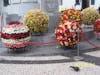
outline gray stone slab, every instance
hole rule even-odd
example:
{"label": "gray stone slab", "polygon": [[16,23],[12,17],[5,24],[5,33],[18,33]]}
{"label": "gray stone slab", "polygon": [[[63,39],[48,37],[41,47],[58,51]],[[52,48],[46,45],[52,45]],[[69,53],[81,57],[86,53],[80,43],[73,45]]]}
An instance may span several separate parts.
{"label": "gray stone slab", "polygon": [[57,13],[59,14],[55,13],[57,14],[49,14],[49,24],[48,31],[49,33],[53,33],[55,29],[59,24],[59,15],[61,14]]}

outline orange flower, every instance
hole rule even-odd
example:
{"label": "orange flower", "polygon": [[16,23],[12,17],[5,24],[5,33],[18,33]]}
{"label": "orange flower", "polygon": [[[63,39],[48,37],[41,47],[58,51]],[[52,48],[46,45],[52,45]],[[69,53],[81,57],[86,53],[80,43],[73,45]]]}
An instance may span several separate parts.
{"label": "orange flower", "polygon": [[78,11],[74,9],[67,9],[69,10],[64,10],[61,15],[60,18],[61,22],[64,22],[64,20],[70,20],[68,19],[72,20],[75,20],[77,22],[81,22],[82,20],[82,14]]}

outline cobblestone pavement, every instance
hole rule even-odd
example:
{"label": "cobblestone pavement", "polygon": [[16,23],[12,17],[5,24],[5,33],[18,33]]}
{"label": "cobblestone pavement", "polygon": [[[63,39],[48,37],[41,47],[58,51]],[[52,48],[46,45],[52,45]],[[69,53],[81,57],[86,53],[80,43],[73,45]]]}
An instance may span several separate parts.
{"label": "cobblestone pavement", "polygon": [[69,66],[73,65],[75,63],[72,62],[70,63],[66,63],[52,64],[30,64],[32,65],[24,64],[17,64],[19,65],[15,64],[0,64],[0,75],[99,75],[100,71],[100,67],[98,66],[85,68],[81,68],[80,72],[76,72],[72,70]]}
{"label": "cobblestone pavement", "polygon": [[[27,57],[22,57],[6,56],[0,56],[0,75],[99,75],[100,71],[100,51],[96,51],[92,52],[84,53],[83,58],[84,56],[84,60],[82,61],[73,61],[72,59],[72,62],[70,57],[68,57],[59,55],[55,56],[43,56],[39,57],[41,56]],[[74,71],[71,67],[70,69],[70,66],[75,66],[76,63],[80,68],[80,71],[78,72]]]}

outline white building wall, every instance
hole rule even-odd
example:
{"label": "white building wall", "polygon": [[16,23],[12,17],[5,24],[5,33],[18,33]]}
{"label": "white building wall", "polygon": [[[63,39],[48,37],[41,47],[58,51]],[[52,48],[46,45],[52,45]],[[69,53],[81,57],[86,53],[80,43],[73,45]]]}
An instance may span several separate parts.
{"label": "white building wall", "polygon": [[[35,3],[34,0],[11,0],[10,3],[11,4],[4,8],[4,9],[7,14],[17,14],[21,16],[23,15],[28,11],[32,9],[39,9],[40,7],[39,3]],[[33,2],[32,3],[32,1],[33,1]]]}
{"label": "white building wall", "polygon": [[94,6],[97,10],[100,5],[100,0],[95,0],[95,5]]}
{"label": "white building wall", "polygon": [[[40,5],[41,3],[40,2],[43,0],[38,0],[38,1],[38,3],[34,3],[33,1],[37,1],[37,0],[9,0],[11,5],[8,5],[8,6],[4,8],[5,12],[7,12],[9,14],[16,14],[23,15],[29,10],[39,8],[37,9],[41,8]],[[59,6],[62,8],[68,8],[66,9],[71,8],[75,8],[80,10],[81,9],[81,5],[77,5],[76,7],[74,6],[75,2],[75,0],[62,0],[62,5]],[[95,7],[97,10],[100,5],[100,0],[95,0],[95,5],[89,5]],[[91,1],[92,0],[90,0],[90,1]],[[24,3],[23,4],[23,2],[24,2]]]}
{"label": "white building wall", "polygon": [[59,6],[62,8],[73,8],[75,3],[75,0],[62,0],[62,5]]}
{"label": "white building wall", "polygon": [[[59,7],[64,8],[68,8],[66,9],[71,8],[72,8],[72,7],[77,9],[81,9],[81,4],[76,6],[77,7],[74,6],[75,2],[75,0],[63,0],[63,4]],[[90,4],[89,2],[90,6],[92,6],[97,9],[98,9],[98,8],[100,5],[100,0],[95,0],[95,5],[91,5],[91,0],[90,0]],[[79,1],[83,2],[81,0]]]}

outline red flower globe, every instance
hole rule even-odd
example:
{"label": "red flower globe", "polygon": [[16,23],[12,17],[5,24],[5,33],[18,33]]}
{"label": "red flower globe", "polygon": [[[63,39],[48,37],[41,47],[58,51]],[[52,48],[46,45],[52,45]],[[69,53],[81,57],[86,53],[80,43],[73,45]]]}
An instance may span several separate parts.
{"label": "red flower globe", "polygon": [[60,18],[61,22],[63,22],[67,20],[75,20],[77,22],[81,23],[82,19],[82,15],[81,12],[74,9],[66,9],[68,10],[64,10],[61,14]]}
{"label": "red flower globe", "polygon": [[28,42],[30,39],[29,31],[28,27],[19,22],[11,22],[7,24],[7,25],[3,27],[1,37],[2,42],[6,45],[7,48],[21,48],[26,46],[28,44],[26,44],[20,41]]}
{"label": "red flower globe", "polygon": [[[60,23],[60,25],[55,29],[55,35],[56,35],[56,38],[58,42],[61,46],[67,46],[67,47],[69,46],[70,47],[78,43],[78,32],[81,32],[79,34],[81,34],[80,36],[82,35],[82,30],[81,31],[80,24],[74,21],[67,21],[63,23]],[[81,38],[81,37],[80,38]]]}
{"label": "red flower globe", "polygon": [[94,31],[98,33],[100,33],[100,19],[99,19],[95,21],[94,26]]}

